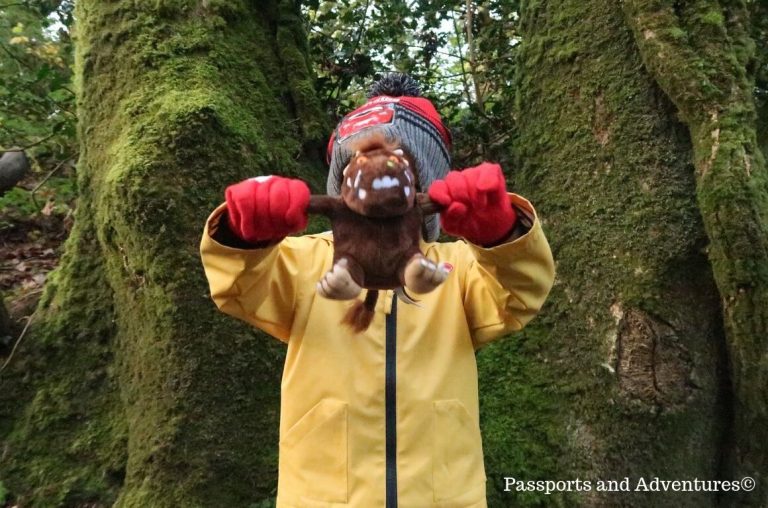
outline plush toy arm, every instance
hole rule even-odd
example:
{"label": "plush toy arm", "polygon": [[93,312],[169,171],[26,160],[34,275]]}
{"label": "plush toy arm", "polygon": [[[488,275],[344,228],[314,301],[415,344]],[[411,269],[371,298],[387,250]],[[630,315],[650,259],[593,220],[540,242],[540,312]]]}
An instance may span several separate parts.
{"label": "plush toy arm", "polygon": [[332,218],[345,207],[341,197],[324,195],[310,195],[309,204],[307,209],[308,213],[323,215]]}
{"label": "plush toy arm", "polygon": [[[307,209],[308,213],[324,215],[330,217],[334,215],[344,208],[344,205],[341,197],[336,197],[325,195],[311,195]],[[431,200],[427,193],[418,193],[416,197],[416,205],[422,209],[422,213],[426,215],[440,212],[442,208],[439,204]]]}
{"label": "plush toy arm", "polygon": [[444,208],[439,204],[431,199],[427,193],[417,193],[416,198],[416,203],[421,209],[423,214],[427,215],[441,212]]}

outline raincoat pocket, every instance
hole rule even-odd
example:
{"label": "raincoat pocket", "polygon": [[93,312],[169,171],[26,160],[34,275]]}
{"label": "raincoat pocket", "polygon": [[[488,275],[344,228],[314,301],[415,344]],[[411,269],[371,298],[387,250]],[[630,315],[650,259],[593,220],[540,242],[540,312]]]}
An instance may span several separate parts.
{"label": "raincoat pocket", "polygon": [[465,506],[483,500],[485,493],[484,485],[486,478],[484,469],[481,438],[479,426],[459,399],[434,401],[433,466],[433,479],[434,501],[438,502],[450,500]]}
{"label": "raincoat pocket", "polygon": [[347,403],[331,399],[323,399],[314,406],[291,427],[280,440],[281,484],[290,497],[302,498],[335,503],[346,503],[348,499],[347,474]]}

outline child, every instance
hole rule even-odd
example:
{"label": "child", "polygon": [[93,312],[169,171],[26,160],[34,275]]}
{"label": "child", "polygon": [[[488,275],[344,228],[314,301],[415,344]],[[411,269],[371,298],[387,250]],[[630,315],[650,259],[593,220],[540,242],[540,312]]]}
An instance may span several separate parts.
{"label": "child", "polygon": [[[534,207],[525,199],[508,191],[499,165],[487,163],[461,171],[448,172],[450,137],[435,109],[407,76],[391,74],[373,86],[369,102],[343,118],[329,144],[328,194],[339,195],[343,169],[353,154],[346,148],[350,140],[377,130],[396,142],[414,159],[420,187],[445,211],[424,218],[422,252],[435,263],[424,270],[448,270],[446,280],[431,293],[418,295],[419,307],[398,302],[392,291],[382,291],[371,326],[359,335],[338,325],[350,303],[318,296],[317,282],[330,274],[343,274],[344,267],[332,265],[333,238],[326,234],[287,237],[306,228],[310,189],[300,180],[274,176],[247,180],[226,189],[226,200],[208,219],[200,248],[214,303],[224,312],[248,322],[288,344],[282,384],[277,507],[478,507],[485,507],[485,479],[479,422],[475,350],[499,336],[521,329],[539,311],[554,281],[554,263]],[[447,233],[465,239],[449,243],[436,243],[440,224]]]}

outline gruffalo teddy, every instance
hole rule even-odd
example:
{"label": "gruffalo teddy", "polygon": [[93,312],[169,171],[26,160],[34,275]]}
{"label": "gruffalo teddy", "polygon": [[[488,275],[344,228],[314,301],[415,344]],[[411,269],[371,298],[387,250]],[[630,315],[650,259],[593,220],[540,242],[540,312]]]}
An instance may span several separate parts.
{"label": "gruffalo teddy", "polygon": [[367,329],[372,319],[379,290],[392,289],[404,300],[413,303],[405,290],[410,290],[416,293],[429,293],[447,278],[450,269],[444,264],[435,264],[424,256],[419,247],[424,208],[434,211],[426,195],[418,192],[418,179],[413,162],[404,150],[391,143],[381,134],[375,134],[355,141],[355,154],[343,171],[340,196],[312,196],[308,212],[322,214],[330,217],[334,239],[333,267],[317,284],[317,294],[327,298],[341,300],[357,299],[363,289],[368,289],[364,301],[359,301],[349,310],[343,321],[358,332]]}

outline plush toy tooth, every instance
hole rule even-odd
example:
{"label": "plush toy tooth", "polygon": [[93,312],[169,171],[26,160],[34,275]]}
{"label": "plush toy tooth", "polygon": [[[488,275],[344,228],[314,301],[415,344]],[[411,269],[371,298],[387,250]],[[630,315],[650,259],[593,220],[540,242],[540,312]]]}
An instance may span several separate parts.
{"label": "plush toy tooth", "polygon": [[385,188],[389,188],[399,186],[399,180],[393,177],[388,176],[384,176],[382,179],[382,187]]}
{"label": "plush toy tooth", "polygon": [[397,187],[401,184],[397,178],[388,176],[384,176],[375,178],[372,183],[372,188],[376,190],[390,188]]}

